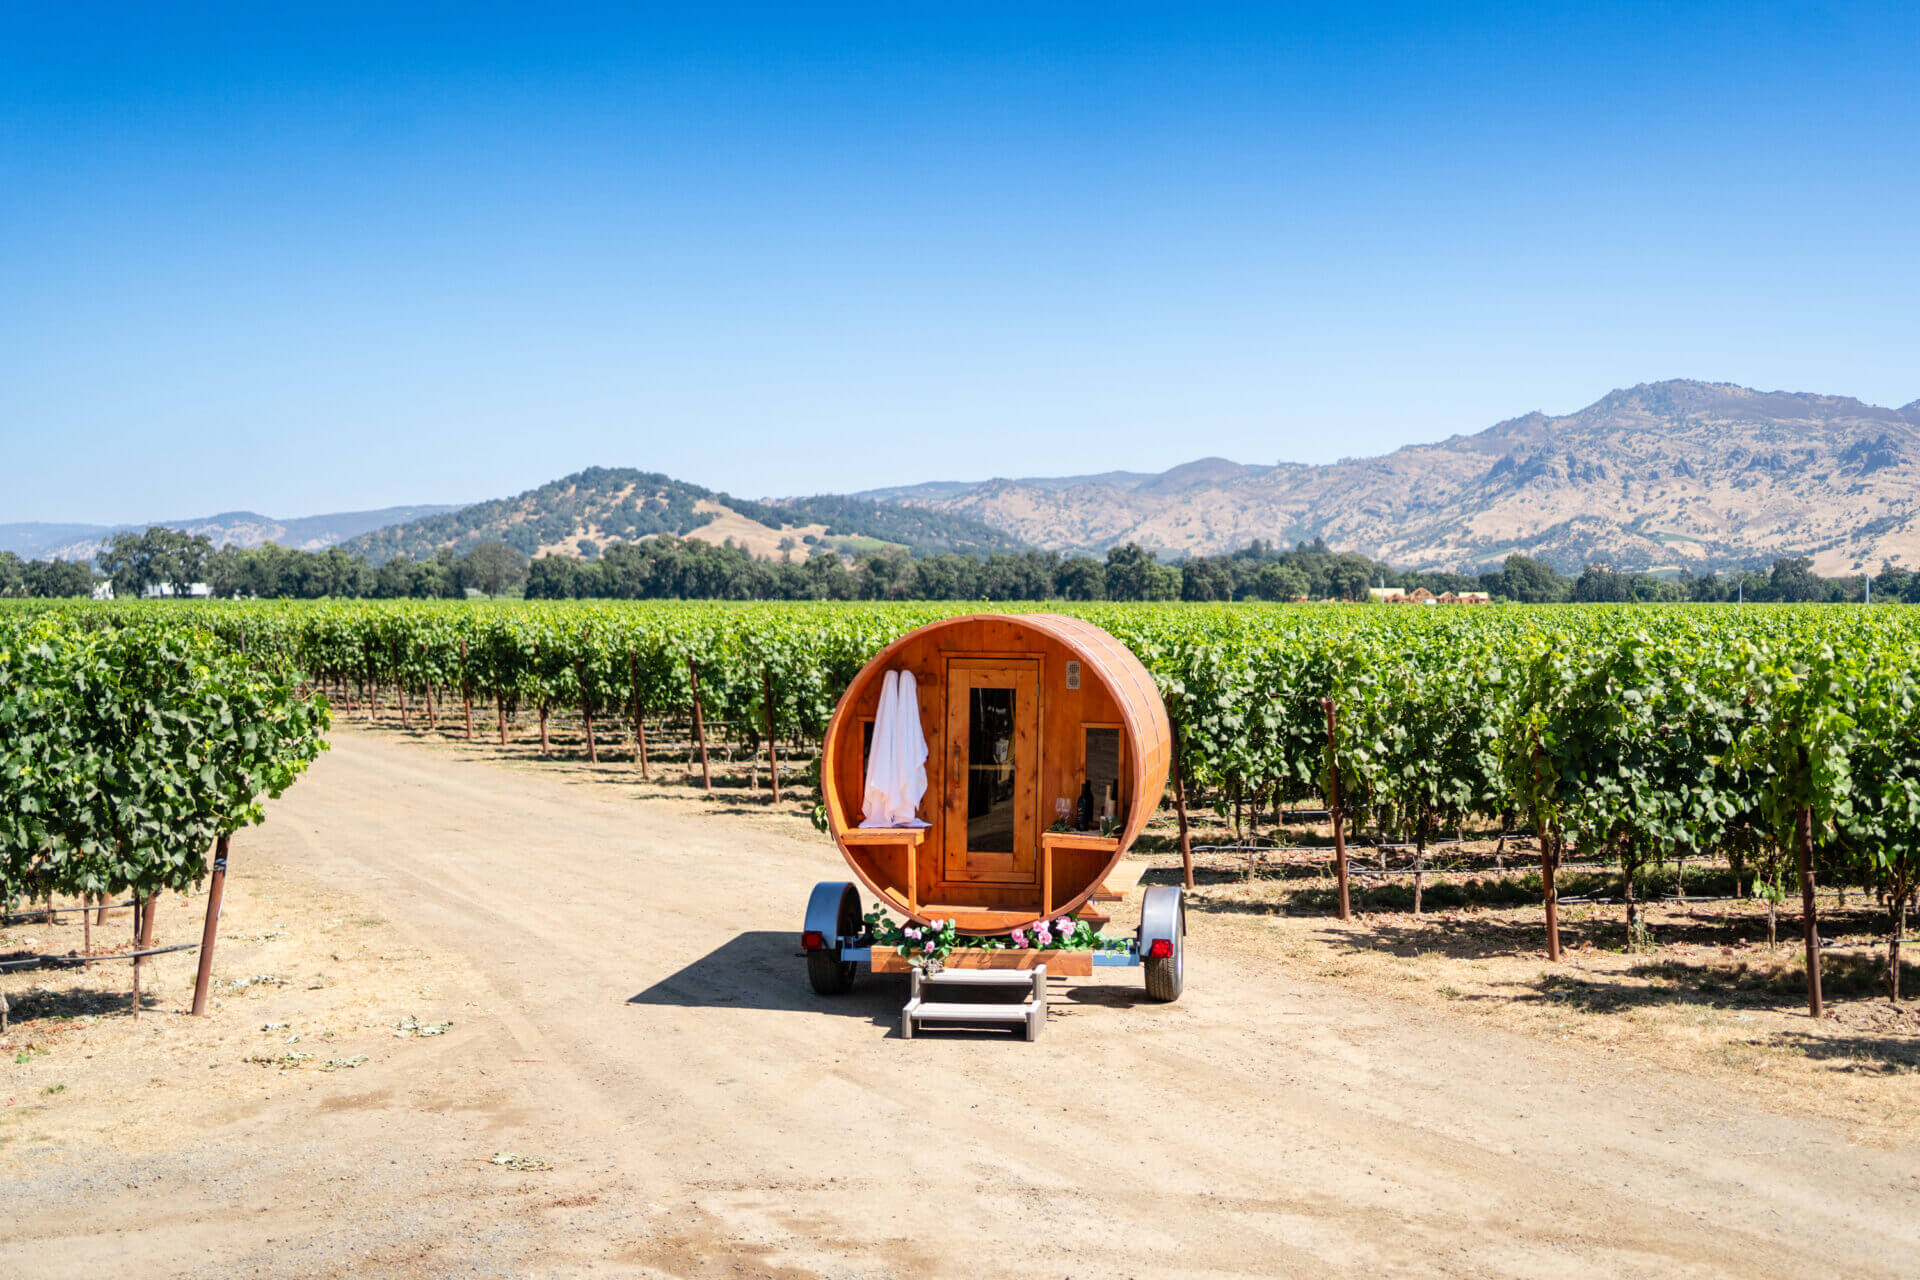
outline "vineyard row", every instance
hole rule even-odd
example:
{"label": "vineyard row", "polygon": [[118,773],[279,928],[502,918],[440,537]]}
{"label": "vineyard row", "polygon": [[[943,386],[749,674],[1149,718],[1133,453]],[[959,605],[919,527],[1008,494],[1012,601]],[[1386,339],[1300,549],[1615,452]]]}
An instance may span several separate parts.
{"label": "vineyard row", "polygon": [[[1175,730],[1174,806],[1234,816],[1310,801],[1329,810],[1346,915],[1345,838],[1360,829],[1423,854],[1436,835],[1472,820],[1536,833],[1549,954],[1558,958],[1556,872],[1569,853],[1619,865],[1630,910],[1641,874],[1683,858],[1724,858],[1744,885],[1775,902],[1797,888],[1805,924],[1811,1007],[1819,1010],[1815,884],[1854,884],[1886,905],[1892,966],[1920,867],[1920,622],[1909,611],[1807,606],[1547,606],[1448,611],[1334,606],[1104,605],[1071,608],[1128,643],[1158,682]],[[508,604],[382,602],[169,604],[55,606],[65,625],[85,630],[180,628],[212,633],[253,663],[362,700],[380,688],[449,706],[475,698],[494,705],[495,715],[573,713],[588,727],[685,716],[698,742],[709,723],[726,720],[759,752],[774,740],[818,742],[839,693],[870,656],[906,630],[969,607],[925,604],[740,605],[672,602]]]}

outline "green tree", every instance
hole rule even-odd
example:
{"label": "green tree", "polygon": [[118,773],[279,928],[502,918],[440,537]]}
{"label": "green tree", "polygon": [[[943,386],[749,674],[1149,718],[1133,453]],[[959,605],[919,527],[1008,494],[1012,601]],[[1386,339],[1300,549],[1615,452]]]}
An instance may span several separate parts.
{"label": "green tree", "polygon": [[186,596],[192,584],[205,580],[209,561],[213,554],[212,542],[206,535],[194,535],[156,524],[142,533],[123,532],[114,535],[97,559],[102,572],[111,577],[117,594],[131,596],[143,595],[151,586],[167,585],[176,596]]}
{"label": "green tree", "polygon": [[502,594],[523,581],[527,571],[527,559],[519,551],[500,541],[481,541],[458,560],[457,580],[462,588],[473,588],[490,597]]}
{"label": "green tree", "polygon": [[1256,578],[1255,591],[1260,599],[1271,601],[1290,601],[1305,598],[1310,590],[1310,583],[1306,574],[1294,565],[1276,562],[1262,565]]}
{"label": "green tree", "polygon": [[43,598],[91,597],[94,583],[94,573],[84,562],[63,560],[56,558],[48,561],[32,561],[25,564],[24,583],[27,595]]}
{"label": "green tree", "polygon": [[1784,602],[1812,602],[1828,600],[1830,593],[1829,584],[1813,572],[1810,559],[1783,557],[1775,560],[1768,581],[1769,593],[1773,599]]}
{"label": "green tree", "polygon": [[1105,599],[1105,571],[1101,562],[1085,556],[1076,556],[1061,563],[1056,579],[1058,593],[1066,599],[1084,601]]}
{"label": "green tree", "polygon": [[1567,600],[1572,584],[1545,562],[1517,553],[1508,556],[1499,572],[1482,578],[1483,589],[1518,603],[1552,603]]}
{"label": "green tree", "polygon": [[1595,563],[1587,565],[1573,586],[1572,599],[1584,603],[1627,602],[1633,599],[1633,584],[1629,575],[1622,573],[1603,563]]}
{"label": "green tree", "polygon": [[26,594],[25,564],[18,555],[10,551],[0,551],[0,597],[17,597]]}
{"label": "green tree", "polygon": [[1156,572],[1159,567],[1154,556],[1136,543],[1131,543],[1110,548],[1107,554],[1104,579],[1107,598],[1115,600],[1140,601],[1161,598],[1159,592],[1164,578]]}
{"label": "green tree", "polygon": [[1368,598],[1368,590],[1371,580],[1370,566],[1360,557],[1341,557],[1327,568],[1327,584],[1329,594],[1332,598],[1351,601],[1361,601]]}
{"label": "green tree", "polygon": [[1222,561],[1209,558],[1187,560],[1181,567],[1181,598],[1190,601],[1213,601],[1230,600],[1233,595],[1233,582],[1231,574]]}

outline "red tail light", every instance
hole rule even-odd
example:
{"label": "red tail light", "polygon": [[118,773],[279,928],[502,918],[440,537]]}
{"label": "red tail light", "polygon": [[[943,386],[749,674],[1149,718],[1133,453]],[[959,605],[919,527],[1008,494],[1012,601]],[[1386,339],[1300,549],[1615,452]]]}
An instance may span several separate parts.
{"label": "red tail light", "polygon": [[823,932],[810,930],[803,933],[801,941],[803,948],[808,951],[825,950],[826,942]]}
{"label": "red tail light", "polygon": [[1164,959],[1171,958],[1173,951],[1173,945],[1171,939],[1156,939],[1150,944],[1147,954],[1147,958],[1156,959]]}

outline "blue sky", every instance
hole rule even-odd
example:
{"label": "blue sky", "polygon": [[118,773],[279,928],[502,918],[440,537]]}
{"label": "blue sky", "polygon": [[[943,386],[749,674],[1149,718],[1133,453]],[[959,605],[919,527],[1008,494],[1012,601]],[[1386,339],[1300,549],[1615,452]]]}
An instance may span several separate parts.
{"label": "blue sky", "polygon": [[1326,461],[1473,430],[1533,408],[1567,413],[1617,386],[1683,375],[1901,404],[1920,396],[1920,5],[1871,5],[1514,5],[721,7],[130,5],[0,4],[0,520],[137,520],[249,508],[277,515],[501,496],[590,464],[639,466],[753,497],[931,480],[1163,467],[1199,456]]}

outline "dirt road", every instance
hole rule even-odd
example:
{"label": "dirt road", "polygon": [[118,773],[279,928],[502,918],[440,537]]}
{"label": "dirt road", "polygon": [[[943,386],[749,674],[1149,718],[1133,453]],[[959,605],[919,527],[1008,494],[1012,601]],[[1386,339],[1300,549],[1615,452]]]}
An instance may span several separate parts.
{"label": "dirt road", "polygon": [[[866,978],[852,996],[825,1002],[806,988],[795,940],[808,887],[842,869],[829,843],[791,820],[635,800],[610,786],[347,732],[236,852],[235,877],[277,877],[344,912],[376,905],[393,948],[419,948],[420,1001],[452,1012],[454,1030],[434,1041],[372,1044],[367,1064],[247,1099],[175,1100],[178,1139],[157,1150],[76,1139],[7,1167],[0,1195],[0,1276],[156,1275],[1135,1276],[1321,1275],[1920,1276],[1920,1153],[1853,1144],[1841,1126],[1769,1114],[1688,1078],[1282,977],[1205,918],[1194,921],[1185,999],[1171,1007],[1145,1003],[1135,970],[1064,985],[1040,1042],[896,1037],[904,980]],[[531,1155],[553,1168],[525,1173],[487,1163],[500,1150]]]}

